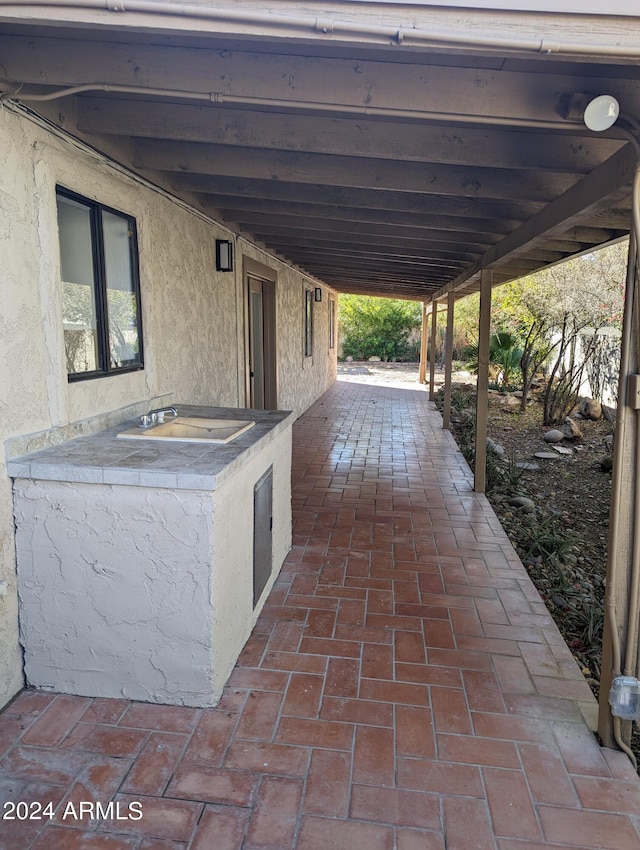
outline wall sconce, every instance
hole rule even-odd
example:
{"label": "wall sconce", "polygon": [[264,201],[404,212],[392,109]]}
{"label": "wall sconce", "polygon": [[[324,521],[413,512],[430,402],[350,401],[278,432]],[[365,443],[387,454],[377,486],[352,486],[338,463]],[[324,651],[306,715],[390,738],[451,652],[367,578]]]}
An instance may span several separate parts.
{"label": "wall sconce", "polygon": [[321,302],[322,300],[322,288],[317,286],[314,290],[314,298],[315,302]]}
{"label": "wall sconce", "polygon": [[229,272],[233,271],[233,243],[228,240],[216,239],[216,271]]}

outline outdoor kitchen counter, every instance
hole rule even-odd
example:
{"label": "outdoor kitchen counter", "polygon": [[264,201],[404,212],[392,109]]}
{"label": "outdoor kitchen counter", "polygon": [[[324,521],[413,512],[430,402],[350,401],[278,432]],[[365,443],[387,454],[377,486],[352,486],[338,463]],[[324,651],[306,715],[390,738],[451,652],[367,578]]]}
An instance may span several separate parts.
{"label": "outdoor kitchen counter", "polygon": [[137,425],[137,420],[129,420],[91,435],[76,438],[42,450],[8,460],[7,469],[11,478],[99,484],[112,484],[161,488],[214,491],[237,470],[292,424],[293,414],[289,411],[269,411],[232,408],[178,405],[179,416],[227,419],[245,419],[255,421],[256,425],[227,444],[203,444],[174,441],[142,441],[118,438],[116,434]]}
{"label": "outdoor kitchen counter", "polygon": [[121,439],[116,435],[137,422],[128,422],[8,461],[12,475],[21,625],[26,677],[31,686],[85,696],[121,697],[171,705],[215,706],[291,546],[291,413],[179,405],[180,416],[255,420],[255,425],[225,445]]}

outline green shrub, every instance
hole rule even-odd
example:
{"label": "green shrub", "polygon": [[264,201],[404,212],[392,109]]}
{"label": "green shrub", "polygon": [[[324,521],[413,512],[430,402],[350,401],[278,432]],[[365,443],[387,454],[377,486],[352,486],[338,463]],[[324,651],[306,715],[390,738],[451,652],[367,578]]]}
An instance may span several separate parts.
{"label": "green shrub", "polygon": [[419,341],[417,333],[421,326],[422,310],[420,302],[351,295],[341,295],[339,305],[339,326],[343,356],[351,356],[358,361],[374,356],[380,357],[384,361],[407,361],[416,362],[419,358]]}

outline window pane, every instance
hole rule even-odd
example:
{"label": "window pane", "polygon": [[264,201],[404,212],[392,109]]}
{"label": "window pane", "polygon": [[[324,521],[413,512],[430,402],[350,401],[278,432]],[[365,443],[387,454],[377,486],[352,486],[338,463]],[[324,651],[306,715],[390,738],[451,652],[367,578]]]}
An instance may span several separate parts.
{"label": "window pane", "polygon": [[111,369],[140,363],[139,329],[137,303],[131,257],[131,240],[133,236],[129,219],[104,211],[102,215],[107,295],[107,310]]}
{"label": "window pane", "polygon": [[334,299],[330,299],[329,304],[329,346],[331,350],[335,347],[335,311],[336,303]]}
{"label": "window pane", "polygon": [[57,199],[62,282],[63,286],[63,323],[67,370],[70,375],[99,369],[95,291],[90,208],[60,195]]}
{"label": "window pane", "polygon": [[305,356],[311,356],[313,352],[312,341],[312,336],[313,332],[312,328],[313,324],[313,292],[310,290],[305,290]]}

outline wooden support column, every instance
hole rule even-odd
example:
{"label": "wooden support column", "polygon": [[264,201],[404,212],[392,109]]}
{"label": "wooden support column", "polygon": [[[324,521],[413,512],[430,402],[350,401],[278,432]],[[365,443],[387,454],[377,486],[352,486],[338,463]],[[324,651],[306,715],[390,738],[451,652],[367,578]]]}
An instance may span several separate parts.
{"label": "wooden support column", "polygon": [[432,307],[431,318],[430,349],[431,354],[429,364],[429,399],[433,402],[435,395],[435,374],[436,352],[438,302],[434,300],[431,303]]}
{"label": "wooden support column", "polygon": [[455,292],[452,290],[448,292],[447,301],[447,319],[445,349],[445,371],[443,421],[443,429],[450,429],[451,402],[452,365],[453,349],[453,328],[455,297]]}
{"label": "wooden support column", "polygon": [[[630,241],[621,352],[621,360],[615,433],[609,532],[602,663],[600,687],[598,731],[604,746],[616,747],[614,723],[608,704],[608,696],[612,678],[620,673],[636,675],[637,655],[637,638],[629,653],[629,664],[624,663],[627,652],[629,621],[629,601],[632,590],[634,539],[640,530],[637,526],[634,507],[639,496],[637,442],[640,436],[637,416],[629,384],[630,377],[640,372],[640,340],[639,327],[640,315],[637,247],[632,233]],[[631,733],[631,722],[620,721],[619,736],[628,745]],[[637,621],[637,609],[634,616]]]}
{"label": "wooden support column", "polygon": [[492,270],[482,270],[481,275],[480,305],[478,331],[478,359],[475,444],[474,491],[484,493],[486,488],[486,475],[488,384],[489,351],[491,306],[493,274]]}
{"label": "wooden support column", "polygon": [[421,342],[419,375],[419,384],[426,384],[426,371],[427,349],[427,325],[428,319],[427,306],[426,302],[422,302]]}

